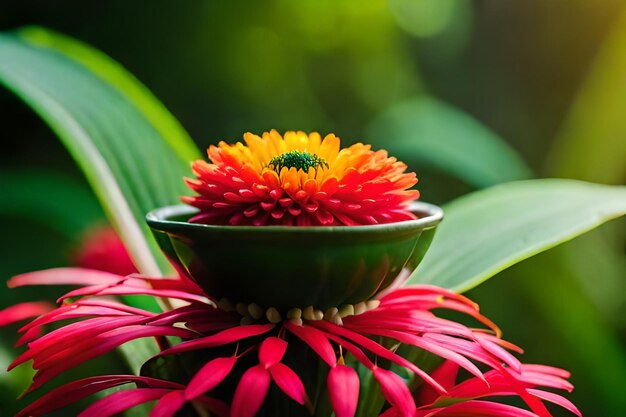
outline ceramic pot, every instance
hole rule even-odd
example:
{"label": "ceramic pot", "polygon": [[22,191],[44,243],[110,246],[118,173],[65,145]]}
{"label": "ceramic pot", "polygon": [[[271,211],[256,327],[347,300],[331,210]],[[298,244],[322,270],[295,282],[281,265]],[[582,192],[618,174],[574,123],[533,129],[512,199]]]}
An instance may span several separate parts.
{"label": "ceramic pot", "polygon": [[286,226],[230,226],[187,223],[188,219],[197,213],[197,209],[184,205],[168,206],[151,211],[147,216],[147,221],[160,247],[173,264],[201,286],[207,294],[217,299],[226,298],[235,303],[256,303],[263,307],[276,307],[280,312],[295,307],[303,308],[309,306],[324,310],[330,307],[353,304],[370,299],[393,283],[400,274],[407,275],[414,271],[427,251],[443,213],[438,206],[417,201],[409,208],[418,216],[417,220],[375,225],[302,227]]}

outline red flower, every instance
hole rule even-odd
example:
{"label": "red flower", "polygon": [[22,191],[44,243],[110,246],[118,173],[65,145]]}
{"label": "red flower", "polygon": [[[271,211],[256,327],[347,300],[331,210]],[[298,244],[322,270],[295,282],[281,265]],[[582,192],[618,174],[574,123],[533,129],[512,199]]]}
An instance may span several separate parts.
{"label": "red flower", "polygon": [[386,151],[372,151],[370,146],[359,143],[340,150],[340,139],[331,134],[322,139],[318,133],[286,132],[283,138],[276,130],[258,136],[250,133],[244,135],[245,144],[239,143],[232,145],[223,142],[208,149],[210,163],[200,160],[191,165],[197,179],[187,179],[187,185],[199,195],[191,197],[182,197],[183,201],[200,209],[201,213],[190,220],[198,223],[244,225],[351,225],[386,223],[416,218],[408,209],[408,204],[419,196],[418,190],[408,190],[418,182],[414,173],[405,173],[406,165],[388,156]]}
{"label": "red flower", "polygon": [[73,265],[85,268],[93,269],[110,272],[121,275],[126,275],[138,272],[125,246],[114,230],[108,226],[97,226],[87,231],[81,240],[80,249],[74,252],[72,262]]}
{"label": "red flower", "polygon": [[[550,416],[543,402],[556,403],[579,415],[578,410],[564,398],[542,388],[572,389],[566,372],[552,367],[522,364],[510,352],[520,349],[500,339],[498,328],[478,312],[477,306],[463,296],[433,286],[417,286],[394,291],[380,299],[380,305],[367,311],[362,308],[332,316],[333,322],[295,313],[285,321],[273,324],[262,318],[255,323],[241,324],[242,317],[237,312],[220,310],[194,283],[185,279],[154,279],[136,276],[125,277],[105,272],[82,269],[55,269],[13,277],[10,286],[41,284],[77,284],[82,286],[60,298],[61,306],[23,326],[21,344],[28,343],[28,348],[10,367],[32,360],[36,373],[28,392],[38,388],[65,371],[134,339],[155,337],[162,349],[158,358],[178,358],[190,372],[183,380],[166,380],[154,377],[112,375],[84,379],[57,388],[25,408],[18,416],[40,416],[99,391],[123,384],[135,384],[134,388],[117,392],[95,402],[82,415],[113,415],[139,404],[156,400],[151,416],[172,416],[186,404],[205,409],[218,416],[253,416],[262,409],[269,413],[276,401],[285,401],[290,410],[305,407],[311,412],[324,405],[320,399],[328,393],[329,403],[337,417],[353,416],[357,407],[361,383],[368,374],[379,384],[388,407],[382,416]],[[159,314],[125,306],[107,296],[141,294],[183,300],[187,305]],[[411,346],[446,361],[433,373],[401,355],[400,349]],[[477,330],[434,315],[435,309],[447,309],[465,313],[485,324],[486,328]],[[519,396],[526,404],[529,411],[484,399],[504,395]],[[39,337],[43,325],[68,319],[77,320]],[[472,376],[458,382],[457,369],[462,368]],[[182,341],[172,346],[172,337]]]}

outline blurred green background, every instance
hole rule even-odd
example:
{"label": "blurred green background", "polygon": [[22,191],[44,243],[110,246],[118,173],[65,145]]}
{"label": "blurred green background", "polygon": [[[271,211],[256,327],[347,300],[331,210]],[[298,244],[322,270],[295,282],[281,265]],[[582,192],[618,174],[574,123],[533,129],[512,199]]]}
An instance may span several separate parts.
{"label": "blurred green background", "polygon": [[[454,0],[300,1],[110,1],[106,2],[5,0],[0,5],[0,30],[6,31],[31,24],[41,25],[85,41],[116,59],[153,91],[178,118],[201,148],[219,140],[238,141],[243,133],[293,129],[336,133],[347,143],[363,139],[389,149],[417,171],[423,200],[438,203],[498,182],[522,178],[556,176],[623,185],[626,172],[626,0],[528,0],[523,2]],[[587,416],[621,416],[626,408],[626,222],[622,219],[507,270],[468,294],[482,306],[482,311],[502,327],[506,338],[526,348],[525,361],[553,364],[571,370],[576,389],[570,397]],[[68,264],[82,234],[104,217],[70,156],[42,121],[4,89],[0,93],[1,134],[0,171],[0,229],[0,276],[4,279],[23,271]],[[20,368],[17,373],[0,372],[0,415],[11,415],[21,406],[14,398],[26,385],[28,370]],[[52,295],[50,290],[0,290],[0,309],[20,300]],[[11,361],[15,326],[1,333],[0,366],[4,368]],[[92,366],[123,372],[121,362],[112,355]],[[487,160],[504,165],[493,175],[476,175]],[[476,168],[455,164],[454,153],[474,156]],[[436,159],[446,148],[450,157]],[[555,415],[567,415],[555,408]]]}

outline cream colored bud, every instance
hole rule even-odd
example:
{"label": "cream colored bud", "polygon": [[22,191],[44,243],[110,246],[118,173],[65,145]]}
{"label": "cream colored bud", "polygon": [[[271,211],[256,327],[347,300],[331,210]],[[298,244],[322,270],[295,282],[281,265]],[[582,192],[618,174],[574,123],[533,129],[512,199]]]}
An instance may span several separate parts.
{"label": "cream colored bud", "polygon": [[354,305],[354,314],[357,315],[364,313],[366,310],[367,312],[367,307],[365,302],[360,302]]}
{"label": "cream colored bud", "polygon": [[266,310],[266,317],[270,323],[276,324],[282,321],[282,318],[280,314],[276,308],[272,307],[271,307]]}
{"label": "cream colored bud", "polygon": [[380,300],[370,300],[366,302],[367,308],[367,310],[371,310],[377,308],[380,304]]}
{"label": "cream colored bud", "polygon": [[354,306],[350,304],[346,304],[346,305],[341,306],[338,312],[339,316],[342,318],[344,318],[348,316],[354,315],[355,309],[354,311]]}
{"label": "cream colored bud", "polygon": [[248,310],[247,306],[243,303],[238,303],[235,305],[235,309],[237,313],[243,316],[247,315],[248,314]]}
{"label": "cream colored bud", "polygon": [[301,309],[299,308],[291,308],[287,313],[287,317],[290,319],[299,319],[301,318],[303,313]]}
{"label": "cream colored bud", "polygon": [[256,319],[257,320],[263,317],[264,313],[263,309],[257,304],[255,303],[251,303],[248,307],[248,312],[252,318]]}
{"label": "cream colored bud", "polygon": [[222,310],[227,312],[231,312],[235,310],[235,308],[231,302],[226,298],[221,298],[217,303],[218,308]]}
{"label": "cream colored bud", "polygon": [[314,310],[313,306],[307,306],[302,312],[302,318],[306,319],[307,320],[315,320]]}
{"label": "cream colored bud", "polygon": [[336,307],[332,307],[328,309],[327,309],[324,315],[324,319],[328,321],[331,321],[332,317],[338,313],[338,308]]}

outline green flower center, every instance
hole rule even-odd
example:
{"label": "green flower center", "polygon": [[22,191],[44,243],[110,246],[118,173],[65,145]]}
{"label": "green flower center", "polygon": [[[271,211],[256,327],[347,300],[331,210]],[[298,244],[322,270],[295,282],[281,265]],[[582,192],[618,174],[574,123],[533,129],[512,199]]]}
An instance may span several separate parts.
{"label": "green flower center", "polygon": [[288,151],[271,159],[268,165],[271,169],[278,173],[284,168],[295,168],[298,170],[302,169],[305,173],[311,168],[319,168],[323,166],[327,168],[329,167],[328,163],[322,158],[314,154],[309,153],[305,151]]}

